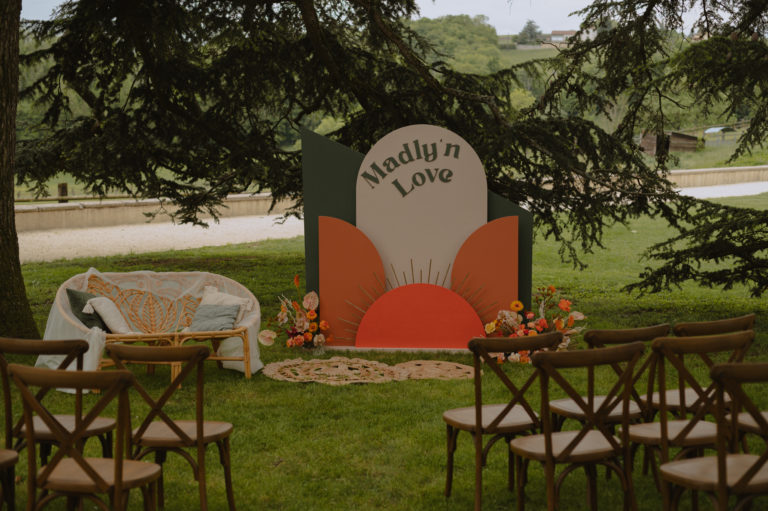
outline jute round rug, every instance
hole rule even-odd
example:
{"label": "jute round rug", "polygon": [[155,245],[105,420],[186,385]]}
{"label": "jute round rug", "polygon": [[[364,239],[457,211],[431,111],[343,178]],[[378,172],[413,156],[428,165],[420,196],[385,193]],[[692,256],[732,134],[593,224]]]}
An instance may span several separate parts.
{"label": "jute round rug", "polygon": [[263,370],[265,376],[277,380],[296,382],[315,382],[330,385],[343,385],[357,383],[381,383],[409,379],[425,379],[429,378],[444,379],[472,378],[473,367],[450,362],[426,360],[411,361],[391,366],[384,363],[356,358],[333,357],[329,359],[314,359],[310,360],[294,359],[267,364]]}

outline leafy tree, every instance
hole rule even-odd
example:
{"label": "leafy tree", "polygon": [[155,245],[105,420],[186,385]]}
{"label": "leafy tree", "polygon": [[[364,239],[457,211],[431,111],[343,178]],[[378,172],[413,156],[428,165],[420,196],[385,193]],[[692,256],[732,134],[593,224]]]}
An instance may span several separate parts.
{"label": "leafy tree", "polygon": [[[580,12],[585,17],[582,27],[605,26],[594,40],[579,39],[553,62],[557,77],[538,106],[545,111],[551,104],[558,108],[564,97],[577,98],[578,112],[610,112],[620,101],[626,101],[611,136],[631,148],[633,134],[644,128],[660,134],[675,125],[675,116],[681,109],[698,111],[702,117],[714,113],[735,119],[747,112],[753,113],[749,127],[741,137],[734,158],[762,144],[768,134],[768,45],[764,36],[768,22],[768,3],[744,0],[708,1],[629,0],[622,2],[608,2],[600,0]],[[680,233],[671,239],[650,248],[646,256],[660,265],[647,268],[633,289],[656,291],[691,280],[710,286],[729,288],[737,284],[746,284],[754,295],[760,295],[768,289],[768,212],[722,206],[711,202],[678,197],[668,205],[676,209],[679,222],[672,222]],[[682,39],[684,15],[697,14],[693,32],[707,36],[694,43]],[[668,157],[661,153],[656,163],[660,172],[666,172]]]}
{"label": "leafy tree", "polygon": [[538,25],[532,20],[527,20],[521,31],[518,35],[517,43],[524,45],[538,44],[542,40],[543,36]]}
{"label": "leafy tree", "polygon": [[428,61],[432,62],[443,59],[456,71],[466,73],[487,74],[498,70],[500,66],[501,53],[498,46],[498,37],[494,28],[488,24],[488,18],[481,15],[473,17],[466,15],[457,15],[453,16],[444,16],[436,19],[422,18],[411,22],[410,26],[418,34],[430,42],[437,53]]}
{"label": "leafy tree", "polygon": [[15,224],[14,201],[14,177],[16,137],[15,122],[17,107],[19,72],[19,19],[21,8],[21,0],[0,0],[0,267],[3,271],[4,282],[0,289],[0,335],[15,337],[39,337],[26,294],[20,265],[18,239]]}

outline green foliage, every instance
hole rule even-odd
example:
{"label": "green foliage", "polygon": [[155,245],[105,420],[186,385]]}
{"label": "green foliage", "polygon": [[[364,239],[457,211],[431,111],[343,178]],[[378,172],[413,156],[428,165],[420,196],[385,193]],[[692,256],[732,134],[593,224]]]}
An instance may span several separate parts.
{"label": "green foliage", "polygon": [[[279,382],[258,374],[246,381],[240,373],[217,369],[213,363],[206,366],[206,417],[233,422],[232,457],[235,495],[239,509],[332,510],[373,509],[402,510],[463,510],[471,508],[474,493],[473,452],[470,436],[459,436],[453,494],[448,500],[443,495],[445,476],[445,426],[440,417],[444,410],[473,403],[473,388],[471,380],[429,380],[340,387]],[[690,320],[707,320],[756,312],[757,339],[748,356],[749,360],[764,359],[768,348],[768,301],[749,297],[743,285],[725,292],[690,285],[652,296],[637,297],[620,291],[642,267],[635,257],[650,242],[665,240],[672,232],[665,221],[642,216],[626,227],[618,225],[605,230],[606,250],[585,256],[590,268],[577,273],[557,258],[558,242],[537,237],[534,247],[534,287],[554,284],[571,298],[591,328],[623,328]],[[27,264],[22,267],[38,324],[43,328],[57,288],[63,281],[93,265],[104,271],[127,271],[151,268],[160,271],[211,271],[233,278],[248,287],[259,299],[265,319],[277,312],[276,294],[292,292],[292,275],[304,273],[303,238],[248,244],[113,257]],[[171,455],[164,471],[167,510],[198,509],[197,494],[188,466]],[[484,473],[484,509],[512,508],[515,497],[506,487],[506,453],[498,446],[490,452]],[[471,364],[468,354],[358,352],[327,352],[322,358],[341,356],[359,357],[391,364],[425,358]],[[661,501],[651,476],[641,476],[642,456],[638,456],[634,479],[640,511],[657,511]],[[213,449],[207,459],[210,509],[225,509],[226,503],[218,460]],[[565,484],[562,511],[584,510],[584,471],[575,471]],[[527,508],[545,509],[543,472],[538,464],[531,464]],[[599,480],[599,509],[614,509],[623,496],[616,478]],[[293,358],[314,358],[313,353],[277,346],[261,347],[262,360],[267,364]],[[161,366],[153,377],[137,366],[137,377],[150,389],[160,389],[168,382],[168,369]],[[768,194],[720,201],[732,205],[746,205],[763,210],[768,209]],[[503,399],[506,395],[488,371],[482,388],[490,399]],[[529,366],[506,366],[515,382],[527,378]],[[70,397],[56,395],[55,411],[71,405]],[[534,407],[540,406],[537,385],[528,392]],[[131,402],[134,418],[145,410],[137,398]],[[141,498],[133,495],[130,509],[141,509]],[[585,385],[584,376],[568,377],[574,385]],[[766,393],[758,396],[761,409],[768,407]],[[17,491],[17,508],[23,507],[24,491]],[[609,380],[599,377],[598,390]],[[87,446],[98,453],[96,441]],[[696,374],[707,377],[700,366]],[[19,468],[27,463],[23,453]],[[567,430],[577,426],[567,422]]]}
{"label": "green foliage", "polygon": [[462,73],[486,74],[500,70],[501,53],[498,46],[498,37],[494,28],[488,24],[487,17],[480,15],[473,17],[466,15],[450,15],[434,19],[422,18],[410,22],[411,28],[418,34],[427,40],[433,45],[435,52],[427,61],[432,62],[443,60],[455,70]]}
{"label": "green foliage", "polygon": [[517,37],[517,43],[523,45],[530,45],[539,44],[544,37],[535,21],[528,19]]}
{"label": "green foliage", "polygon": [[[563,50],[551,63],[557,71],[539,105],[543,110],[568,104],[573,115],[599,115],[613,122],[600,125],[611,131],[613,139],[631,146],[633,137],[638,132],[664,133],[680,123],[679,112],[693,110],[699,119],[735,120],[751,111],[752,118],[733,156],[738,156],[762,144],[768,132],[768,77],[765,64],[768,47],[763,35],[768,6],[740,0],[732,2],[725,12],[712,3],[657,0],[631,0],[623,2],[595,2],[582,11],[583,27],[606,26],[593,40],[576,37],[575,44]],[[680,234],[649,249],[647,256],[660,266],[647,269],[633,288],[656,292],[692,279],[706,285],[728,288],[738,282],[748,284],[752,293],[759,295],[768,290],[768,267],[765,263],[766,236],[768,220],[764,212],[732,209],[681,197],[668,202],[668,207],[676,212],[669,218]],[[706,35],[702,41],[691,43],[680,35],[687,10],[697,15],[695,30]],[[662,171],[671,164],[668,154],[658,153],[656,167]],[[734,220],[747,227],[742,229],[733,225]]]}

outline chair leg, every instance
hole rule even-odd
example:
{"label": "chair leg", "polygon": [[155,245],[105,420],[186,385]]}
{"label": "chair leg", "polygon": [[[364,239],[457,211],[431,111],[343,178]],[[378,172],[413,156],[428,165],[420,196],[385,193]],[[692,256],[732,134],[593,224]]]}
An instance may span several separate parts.
{"label": "chair leg", "polygon": [[459,430],[454,428],[450,425],[446,425],[447,451],[446,479],[445,494],[446,498],[451,495],[453,474],[454,456],[457,444],[457,438]]}
{"label": "chair leg", "polygon": [[157,482],[157,498],[158,508],[163,511],[164,507],[164,487],[163,464],[165,462],[167,455],[166,451],[160,450],[155,451],[155,461],[161,468],[161,474]]}
{"label": "chair leg", "polygon": [[6,504],[6,510],[11,511],[15,510],[15,466],[10,466],[2,473],[2,483],[3,499]]}
{"label": "chair leg", "polygon": [[593,510],[597,510],[597,472],[595,464],[586,464],[584,467],[586,475],[587,485],[587,499],[588,509]]}
{"label": "chair leg", "polygon": [[102,447],[102,454],[104,458],[112,458],[113,456],[112,443],[113,439],[113,435],[111,431],[109,431],[97,437]]}
{"label": "chair leg", "polygon": [[524,489],[527,478],[527,465],[521,456],[515,456],[515,460],[517,476],[516,485],[516,491],[517,511],[524,511]]}
{"label": "chair leg", "polygon": [[513,437],[505,437],[505,442],[508,454],[508,488],[510,491],[514,491],[515,471],[515,456],[513,452],[510,447],[510,443]]}
{"label": "chair leg", "polygon": [[475,511],[480,511],[482,507],[482,472],[484,465],[484,461],[482,439],[482,433],[477,431],[473,433],[473,441],[475,449],[475,490],[474,507]]}
{"label": "chair leg", "polygon": [[202,450],[198,450],[197,463],[197,476],[200,500],[200,511],[208,511],[207,500],[206,475],[205,462],[205,445]]}
{"label": "chair leg", "polygon": [[232,485],[231,472],[230,450],[229,437],[225,437],[222,441],[216,443],[219,450],[220,461],[224,471],[225,485],[229,510],[230,511],[235,511],[236,509],[234,499],[234,494]]}

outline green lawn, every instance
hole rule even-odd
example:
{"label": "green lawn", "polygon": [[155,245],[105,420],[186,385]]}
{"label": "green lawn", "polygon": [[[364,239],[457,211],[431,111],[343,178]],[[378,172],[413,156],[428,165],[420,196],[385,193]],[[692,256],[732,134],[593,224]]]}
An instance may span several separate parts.
{"label": "green lawn", "polygon": [[[446,500],[442,493],[445,477],[445,428],[440,416],[445,409],[473,403],[472,382],[428,380],[338,387],[280,382],[258,375],[247,381],[237,372],[220,371],[210,364],[207,370],[207,418],[231,421],[236,428],[232,438],[234,485],[239,510],[471,510],[473,494],[473,450],[467,434],[459,435],[453,496]],[[765,359],[768,336],[768,301],[752,298],[743,288],[725,291],[688,285],[677,291],[642,297],[625,295],[619,288],[632,281],[645,264],[637,260],[645,247],[669,234],[665,224],[644,217],[628,226],[609,229],[604,239],[607,249],[585,257],[590,268],[580,272],[559,261],[555,242],[538,239],[534,247],[533,286],[555,285],[574,301],[576,309],[586,314],[589,328],[618,328],[688,320],[704,320],[757,312],[757,340],[749,359]],[[223,247],[23,265],[23,270],[36,319],[42,332],[56,289],[63,280],[92,266],[106,272],[151,269],[158,271],[204,270],[225,275],[249,287],[261,302],[264,318],[277,312],[276,294],[292,292],[292,275],[303,274],[303,238]],[[197,510],[197,491],[186,468],[177,457],[166,464],[166,510]],[[484,474],[484,509],[512,509],[515,497],[505,489],[506,453],[495,446]],[[217,458],[213,450],[207,460],[210,510],[225,509],[226,502]],[[417,358],[432,358],[470,363],[468,354],[366,353],[365,357],[392,364]],[[566,482],[561,510],[584,510],[584,477],[578,470]],[[640,510],[659,510],[661,498],[648,477],[635,475]],[[528,510],[545,509],[543,471],[532,465],[528,487]],[[622,496],[616,478],[599,478],[600,510],[615,510]],[[277,345],[261,349],[264,363],[299,357],[310,358],[311,354]],[[757,197],[730,199],[725,202],[768,209],[768,193]],[[155,376],[139,375],[145,385],[157,389],[166,384],[168,373],[161,369]],[[523,378],[531,369],[527,366],[507,366],[513,378]],[[504,396],[498,388],[491,388],[492,376],[487,374],[486,391],[498,399]],[[71,397],[56,394],[57,406],[64,408]],[[18,486],[17,509],[22,507],[24,484]],[[130,509],[140,509],[140,498],[135,495]],[[135,400],[133,416],[138,418],[142,409]],[[768,408],[768,395],[761,395],[761,405]],[[16,473],[25,476],[23,458]],[[531,401],[538,403],[535,391]]]}

